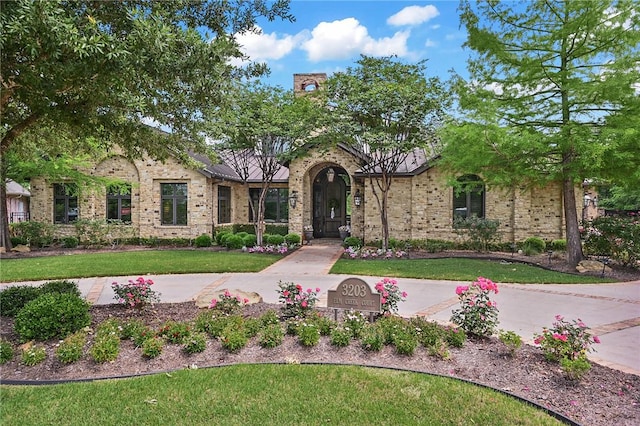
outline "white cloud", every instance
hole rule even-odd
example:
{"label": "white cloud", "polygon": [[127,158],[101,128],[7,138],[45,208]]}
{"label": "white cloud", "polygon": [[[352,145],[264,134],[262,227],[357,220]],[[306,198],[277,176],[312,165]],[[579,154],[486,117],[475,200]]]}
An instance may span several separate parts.
{"label": "white cloud", "polygon": [[430,39],[427,39],[425,42],[425,47],[434,47],[438,45],[438,43]]}
{"label": "white cloud", "polygon": [[394,26],[417,25],[428,21],[436,17],[440,14],[436,7],[432,5],[428,5],[424,6],[409,6],[404,8],[399,12],[393,15],[387,19],[387,24]]}
{"label": "white cloud", "polygon": [[300,44],[302,38],[301,34],[293,36],[289,34],[279,38],[275,32],[269,34],[248,32],[236,35],[236,39],[241,47],[241,51],[251,58],[252,61],[257,61],[276,60],[280,59],[291,52],[296,46]]}
{"label": "white cloud", "polygon": [[373,56],[397,55],[404,56],[408,55],[407,43],[410,33],[409,31],[396,32],[393,36],[375,39],[370,36],[367,29],[354,18],[346,18],[346,19],[329,22],[321,22],[312,30],[310,39],[302,43],[302,49],[307,52],[309,60],[316,62],[324,60],[347,59],[361,53]]}

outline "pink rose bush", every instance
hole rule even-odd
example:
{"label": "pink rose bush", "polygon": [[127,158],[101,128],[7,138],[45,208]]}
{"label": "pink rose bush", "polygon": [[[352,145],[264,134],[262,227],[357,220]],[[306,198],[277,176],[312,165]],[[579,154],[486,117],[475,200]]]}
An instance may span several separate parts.
{"label": "pink rose bush", "polygon": [[405,301],[407,296],[406,292],[400,290],[395,279],[383,278],[381,281],[375,284],[375,289],[381,296],[381,306],[382,314],[396,314],[398,311],[398,302]]}
{"label": "pink rose bush", "polygon": [[247,298],[242,298],[238,295],[232,295],[229,290],[225,290],[223,294],[219,296],[220,298],[219,300],[215,298],[211,300],[209,307],[210,309],[214,309],[228,315],[234,314],[239,312],[249,301]]}
{"label": "pink rose bush", "polygon": [[486,278],[479,276],[477,280],[468,286],[459,286],[455,289],[461,306],[459,309],[452,311],[451,321],[463,329],[466,333],[480,337],[490,337],[495,331],[498,324],[498,311],[496,302],[491,300],[489,296],[492,292],[497,295],[498,291],[497,284]]}
{"label": "pink rose bush", "polygon": [[117,282],[112,282],[112,288],[115,294],[114,298],[120,304],[128,307],[141,309],[146,304],[152,304],[160,301],[160,293],[151,290],[151,286],[154,284],[152,280],[140,277],[135,280],[130,280],[125,284],[121,284]]}
{"label": "pink rose bush", "polygon": [[309,313],[318,301],[318,293],[320,292],[320,288],[311,289],[311,288],[304,290],[301,285],[290,282],[281,282],[278,283],[279,289],[277,291],[279,295],[279,302],[283,304],[281,310],[285,318],[304,317]]}
{"label": "pink rose bush", "polygon": [[594,350],[591,345],[600,343],[598,336],[592,336],[587,326],[580,319],[569,322],[560,315],[556,315],[555,320],[551,328],[543,328],[543,333],[534,335],[534,343],[542,348],[546,358],[553,361],[586,359],[586,354]]}

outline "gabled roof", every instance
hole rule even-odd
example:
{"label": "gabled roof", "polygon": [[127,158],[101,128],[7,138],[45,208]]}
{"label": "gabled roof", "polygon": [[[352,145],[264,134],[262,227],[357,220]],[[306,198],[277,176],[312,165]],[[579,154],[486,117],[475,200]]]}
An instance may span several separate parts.
{"label": "gabled roof", "polygon": [[7,196],[19,196],[30,197],[30,192],[22,186],[14,181],[10,180],[9,179],[6,183],[6,192]]}
{"label": "gabled roof", "polygon": [[[213,163],[210,158],[204,155],[200,154],[191,153],[190,156],[204,165],[201,172],[210,177],[225,180],[240,182],[244,181],[232,166],[233,159],[230,155],[226,155],[222,152],[218,152],[222,162],[218,163]],[[248,183],[259,183],[263,181],[263,174],[254,155],[248,162]],[[287,183],[289,176],[289,168],[281,165],[271,181],[277,183]]]}

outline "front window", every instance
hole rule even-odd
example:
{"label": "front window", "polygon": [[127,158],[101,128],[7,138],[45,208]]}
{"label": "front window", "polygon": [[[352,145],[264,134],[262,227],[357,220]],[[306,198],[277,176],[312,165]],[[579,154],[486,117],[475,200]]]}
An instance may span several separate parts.
{"label": "front window", "polygon": [[54,184],[54,223],[59,224],[68,224],[77,221],[79,212],[78,207],[78,196],[77,198],[78,190],[77,185],[73,184]]}
{"label": "front window", "polygon": [[231,223],[231,188],[227,186],[218,186],[218,223]]}
{"label": "front window", "polygon": [[123,186],[111,186],[107,188],[107,220],[118,220],[124,222],[131,222],[131,185],[127,185]]}
{"label": "front window", "polygon": [[[267,193],[265,199],[265,213],[264,217],[265,221],[280,222],[287,222],[288,220],[289,209],[288,198],[288,188],[272,188],[267,190]],[[257,207],[261,188],[250,188],[250,198],[255,210],[249,209],[249,221],[254,223],[254,211],[257,212]]]}
{"label": "front window", "polygon": [[161,186],[161,221],[162,225],[172,225],[187,226],[187,183],[163,183]]}
{"label": "front window", "polygon": [[483,181],[477,175],[467,175],[458,178],[459,188],[454,189],[453,206],[453,216],[454,220],[459,218],[463,219],[473,217],[484,218],[485,194],[485,189]]}

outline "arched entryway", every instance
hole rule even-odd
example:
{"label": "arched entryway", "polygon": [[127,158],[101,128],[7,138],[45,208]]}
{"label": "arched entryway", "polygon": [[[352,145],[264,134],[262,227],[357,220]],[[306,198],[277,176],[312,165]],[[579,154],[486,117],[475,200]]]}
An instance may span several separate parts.
{"label": "arched entryway", "polygon": [[348,225],[350,220],[350,181],[348,173],[344,169],[334,166],[323,168],[316,176],[313,183],[312,214],[312,220],[315,238],[340,238],[339,226]]}

